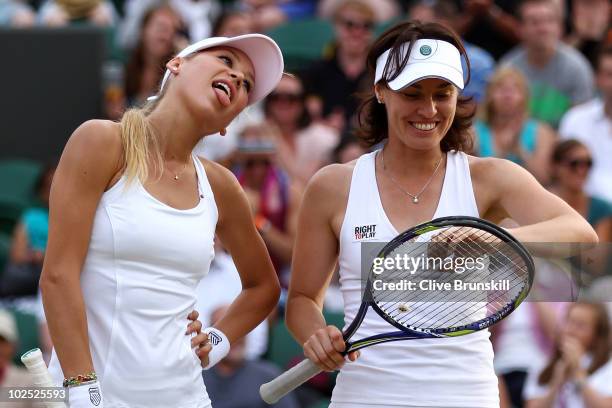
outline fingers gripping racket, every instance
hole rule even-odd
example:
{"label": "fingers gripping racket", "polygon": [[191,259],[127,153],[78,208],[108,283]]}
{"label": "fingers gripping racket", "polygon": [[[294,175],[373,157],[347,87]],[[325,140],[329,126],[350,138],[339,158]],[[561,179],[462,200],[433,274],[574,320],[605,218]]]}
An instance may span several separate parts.
{"label": "fingers gripping racket", "polygon": [[[377,344],[394,341],[430,338],[445,338],[466,335],[489,327],[509,315],[525,299],[533,283],[534,263],[528,252],[519,242],[503,229],[489,222],[474,217],[447,217],[436,219],[405,231],[383,247],[372,262],[366,282],[363,301],[355,318],[343,333],[347,353]],[[260,395],[265,402],[272,404],[322,370],[310,360],[306,359],[270,382],[260,386]],[[398,330],[355,340],[351,339],[361,324],[369,308]],[[476,288],[445,290],[454,285],[456,280],[462,282],[475,280],[482,284]],[[417,267],[397,267],[397,257],[401,258],[422,259]],[[404,290],[384,290],[384,288],[401,288],[400,283],[408,287]],[[434,282],[437,286],[433,291],[427,282]],[[381,265],[395,265],[380,270]],[[472,259],[468,266],[465,259]]]}
{"label": "fingers gripping racket", "polygon": [[[44,361],[41,350],[37,348],[28,351],[22,355],[21,360],[24,364],[31,375],[35,386],[40,387],[56,387]],[[64,408],[67,406],[62,402],[44,402],[42,406],[46,408]]]}

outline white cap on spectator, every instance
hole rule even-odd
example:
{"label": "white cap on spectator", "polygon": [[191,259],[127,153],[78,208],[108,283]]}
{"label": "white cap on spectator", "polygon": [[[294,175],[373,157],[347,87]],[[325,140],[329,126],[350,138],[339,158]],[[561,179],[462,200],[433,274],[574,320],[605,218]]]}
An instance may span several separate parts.
{"label": "white cap on spectator", "polygon": [[[428,78],[438,78],[448,81],[460,89],[464,88],[463,70],[461,63],[461,56],[459,51],[455,46],[448,42],[434,39],[418,39],[412,48],[409,59],[401,73],[394,79],[388,82],[389,88],[396,91],[411,85],[418,81]],[[384,70],[388,60],[391,50],[386,50],[377,60],[375,78],[375,84],[379,82],[383,77]],[[401,54],[400,62],[406,56],[410,43],[405,43],[401,45]],[[394,67],[390,66],[388,72],[390,74],[394,72]]]}
{"label": "white cap on spectator", "polygon": [[0,308],[0,336],[9,342],[16,343],[18,339],[17,328],[15,320],[13,316],[9,311]]}
{"label": "white cap on spectator", "polygon": [[[275,41],[269,37],[261,34],[247,34],[234,37],[212,37],[204,39],[188,46],[178,53],[176,57],[186,57],[197,52],[213,47],[224,46],[235,48],[243,52],[248,56],[252,63],[254,68],[255,82],[254,86],[249,95],[248,105],[252,104],[262,99],[266,96],[276,87],[282,76],[284,68],[284,63],[282,53]],[[166,85],[171,74],[170,70],[166,70],[160,88],[159,92],[160,94]],[[153,96],[147,99],[152,100],[157,98],[157,96]]]}

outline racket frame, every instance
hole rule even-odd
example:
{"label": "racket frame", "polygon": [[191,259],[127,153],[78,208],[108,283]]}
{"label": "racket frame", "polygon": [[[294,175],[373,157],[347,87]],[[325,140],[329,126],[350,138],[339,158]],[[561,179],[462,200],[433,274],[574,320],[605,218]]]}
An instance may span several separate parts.
{"label": "racket frame", "polygon": [[[494,314],[471,324],[445,329],[411,330],[398,323],[381,310],[374,301],[364,299],[355,318],[342,334],[346,345],[345,354],[375,344],[395,341],[425,338],[457,337],[475,332],[490,327],[510,314],[521,304],[528,294],[533,283],[535,268],[533,259],[525,247],[510,234],[495,224],[475,217],[459,216],[449,216],[440,218],[420,224],[400,234],[382,248],[375,257],[383,258],[405,242],[424,234],[446,227],[471,227],[480,229],[500,239],[503,244],[507,244],[521,257],[528,269],[528,281],[516,298]],[[400,330],[367,337],[353,342],[349,340],[355,333],[365,318],[367,311],[370,307],[384,320]],[[364,293],[368,294],[372,286],[371,278],[373,265],[371,265]]]}

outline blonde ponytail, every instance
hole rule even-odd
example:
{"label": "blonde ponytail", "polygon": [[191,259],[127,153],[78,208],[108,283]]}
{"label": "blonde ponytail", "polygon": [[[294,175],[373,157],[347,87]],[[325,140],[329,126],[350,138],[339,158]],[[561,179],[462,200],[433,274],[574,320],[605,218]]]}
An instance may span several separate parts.
{"label": "blonde ponytail", "polygon": [[124,173],[128,185],[136,179],[143,183],[147,180],[150,171],[149,166],[149,161],[153,158],[153,163],[161,169],[163,165],[163,161],[158,140],[155,133],[147,119],[148,115],[153,109],[157,103],[157,101],[151,103],[147,103],[143,108],[133,108],[126,111],[123,115],[120,123],[122,144],[123,148],[123,157]]}

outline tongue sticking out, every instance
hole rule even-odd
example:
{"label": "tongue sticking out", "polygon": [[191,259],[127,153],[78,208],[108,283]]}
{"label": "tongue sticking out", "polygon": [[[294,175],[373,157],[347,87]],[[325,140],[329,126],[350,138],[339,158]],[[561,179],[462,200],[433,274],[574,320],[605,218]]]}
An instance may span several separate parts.
{"label": "tongue sticking out", "polygon": [[213,89],[218,99],[222,106],[228,106],[232,103],[228,95],[222,90],[215,87],[213,87]]}

